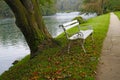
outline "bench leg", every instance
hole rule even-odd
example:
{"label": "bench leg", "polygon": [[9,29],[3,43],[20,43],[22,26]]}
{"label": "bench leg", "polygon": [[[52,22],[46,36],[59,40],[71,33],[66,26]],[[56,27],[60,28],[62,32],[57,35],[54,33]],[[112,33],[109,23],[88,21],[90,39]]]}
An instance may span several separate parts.
{"label": "bench leg", "polygon": [[70,53],[70,47],[71,41],[69,41],[68,44],[68,53]]}
{"label": "bench leg", "polygon": [[84,47],[84,44],[85,40],[81,40],[81,46],[84,52],[85,54],[86,52],[86,51]]}
{"label": "bench leg", "polygon": [[91,37],[94,44],[94,42],[93,33],[92,35],[91,33]]}

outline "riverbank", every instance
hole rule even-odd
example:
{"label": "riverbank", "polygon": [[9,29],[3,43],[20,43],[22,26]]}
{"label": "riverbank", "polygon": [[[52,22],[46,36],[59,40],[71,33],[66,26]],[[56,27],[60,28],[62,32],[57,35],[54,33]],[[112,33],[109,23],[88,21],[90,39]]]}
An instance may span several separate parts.
{"label": "riverbank", "polygon": [[[37,80],[41,79],[42,80],[50,79],[54,80],[58,79],[65,80],[93,80],[95,79],[96,69],[101,51],[103,41],[106,35],[108,28],[110,16],[109,14],[105,14],[105,15],[100,16],[86,20],[88,21],[80,26],[92,25],[94,30],[94,34],[93,34],[95,41],[94,45],[92,45],[90,37],[86,40],[85,49],[86,47],[87,52],[86,54],[83,52],[79,45],[77,45],[77,42],[73,43],[72,42],[72,47],[69,55],[67,52],[67,43],[64,34],[62,34],[56,38],[60,45],[59,47],[50,48],[41,53],[33,59],[31,60],[29,60],[29,55],[20,62],[14,66],[9,69],[9,71],[7,71],[0,76],[0,80]],[[75,28],[73,28],[72,30],[71,28],[71,32],[75,30]]]}
{"label": "riverbank", "polygon": [[[4,19],[0,19],[0,65],[1,63],[0,70],[0,74],[7,70],[11,67],[13,62],[16,60],[18,60],[24,57],[28,54],[30,53],[28,46],[24,38],[24,37],[19,29],[15,24],[15,18],[8,18]],[[52,36],[52,37],[56,37],[61,33],[64,31],[62,29],[58,27],[59,25],[69,21],[73,19],[75,17],[79,15],[83,17],[84,19],[94,17],[97,15],[93,14],[89,14],[85,15],[85,14],[80,15],[80,12],[72,12],[68,13],[56,13],[55,15],[49,16],[43,16],[44,20],[46,24],[46,26],[48,30]]]}

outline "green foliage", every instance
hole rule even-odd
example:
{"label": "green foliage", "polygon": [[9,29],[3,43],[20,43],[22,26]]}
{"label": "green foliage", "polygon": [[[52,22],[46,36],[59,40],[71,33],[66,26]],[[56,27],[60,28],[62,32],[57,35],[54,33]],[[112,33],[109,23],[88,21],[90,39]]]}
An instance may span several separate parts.
{"label": "green foliage", "polygon": [[56,0],[40,0],[40,8],[43,16],[44,15],[52,15],[56,13],[56,8],[55,3],[56,5]]}
{"label": "green foliage", "polygon": [[120,11],[116,11],[118,12],[114,12],[118,17],[120,20]]}
{"label": "green foliage", "polygon": [[114,11],[119,11],[120,9],[120,0],[109,0],[108,7],[109,10]]}
{"label": "green foliage", "polygon": [[84,0],[84,3],[81,10],[85,12],[96,12],[97,14],[101,14],[113,11],[117,11],[120,10],[120,0]]}
{"label": "green foliage", "polygon": [[82,7],[82,11],[87,12],[94,12],[92,13],[96,12],[98,14],[102,14],[106,12],[106,2],[107,4],[108,0],[84,0],[84,3]]}
{"label": "green foliage", "polygon": [[78,16],[73,19],[74,20],[78,20],[78,21],[80,24],[85,22],[85,20],[80,16]]}
{"label": "green foliage", "polygon": [[[109,14],[104,15],[98,17],[89,19],[86,23],[85,23],[80,26],[92,25],[94,30],[94,34],[93,34],[95,41],[94,45],[91,41],[91,37],[87,37],[85,47],[87,51],[86,55],[83,51],[78,43],[80,41],[76,41],[71,43],[71,47],[70,54],[67,53],[67,42],[66,37],[62,34],[56,38],[61,44],[61,46],[56,46],[52,48],[49,48],[45,50],[33,59],[29,60],[29,57],[25,58],[23,62],[21,63],[19,63],[9,69],[9,71],[7,71],[0,76],[0,80],[95,80],[95,73],[96,67],[98,63],[99,56],[101,52],[102,45],[108,29],[110,16],[109,17]],[[73,28],[69,30],[72,32],[73,32],[78,29],[74,28]]]}
{"label": "green foliage", "polygon": [[44,5],[46,4],[44,3],[51,3],[51,0],[38,0],[39,2],[39,4]]}

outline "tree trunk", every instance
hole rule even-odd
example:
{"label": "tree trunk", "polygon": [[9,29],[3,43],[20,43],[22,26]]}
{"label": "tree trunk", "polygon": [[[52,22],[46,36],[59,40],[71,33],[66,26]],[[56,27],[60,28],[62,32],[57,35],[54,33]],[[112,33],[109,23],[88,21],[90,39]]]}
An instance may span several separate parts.
{"label": "tree trunk", "polygon": [[49,43],[52,43],[52,38],[48,31],[47,30],[44,24],[41,13],[39,7],[38,0],[5,0],[5,1],[9,6],[12,10],[16,18],[16,25],[19,27],[23,34],[24,35],[29,47],[30,47],[31,53],[31,57],[34,57],[38,51],[43,51],[40,49],[41,45],[42,44],[49,41]]}

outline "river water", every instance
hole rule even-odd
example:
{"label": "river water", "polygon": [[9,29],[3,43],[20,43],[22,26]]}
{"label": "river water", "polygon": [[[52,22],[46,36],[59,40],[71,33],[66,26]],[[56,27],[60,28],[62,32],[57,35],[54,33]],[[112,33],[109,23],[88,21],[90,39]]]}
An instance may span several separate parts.
{"label": "river water", "polygon": [[[12,63],[16,60],[20,60],[21,59],[30,53],[29,47],[28,46],[24,38],[24,37],[20,31],[16,26],[14,22],[16,21],[13,19],[3,19],[5,20],[0,20],[0,74],[1,74],[6,70],[8,70],[11,65],[12,67]],[[51,16],[45,16],[43,17],[46,24],[48,30],[53,37],[55,37],[61,33],[62,31],[63,30],[58,27],[61,23],[62,24],[71,20],[75,17],[79,15],[79,12],[73,12],[69,13],[56,13],[55,15]],[[79,16],[81,16],[85,19],[86,19],[96,16],[96,14],[91,14],[87,15],[83,14],[81,15]]]}
{"label": "river water", "polygon": [[15,20],[13,19],[3,19],[5,20],[0,20],[0,24],[1,22],[0,27],[0,74],[2,73],[6,70],[11,66],[12,66],[12,63],[16,60],[18,60],[22,58],[28,54],[30,53],[29,49],[23,36],[19,29],[18,29],[14,23]]}

